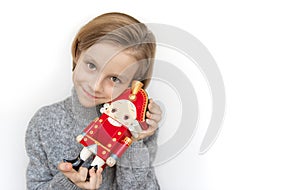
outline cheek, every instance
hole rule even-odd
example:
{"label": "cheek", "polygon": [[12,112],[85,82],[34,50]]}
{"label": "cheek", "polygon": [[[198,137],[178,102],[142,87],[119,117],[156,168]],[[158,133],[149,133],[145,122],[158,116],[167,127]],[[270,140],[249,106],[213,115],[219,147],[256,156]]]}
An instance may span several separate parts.
{"label": "cheek", "polygon": [[113,89],[112,87],[108,85],[102,84],[101,89],[103,90],[100,92],[108,98],[112,100],[113,100],[113,95],[112,97]]}
{"label": "cheek", "polygon": [[126,120],[125,119],[125,123],[128,125],[133,123],[133,119],[131,118]]}
{"label": "cheek", "polygon": [[81,68],[80,70],[80,65],[77,65],[74,70],[73,72],[73,76],[72,76],[74,84],[75,83],[77,83],[81,81],[83,77],[82,76],[82,72],[80,72]]}
{"label": "cheek", "polygon": [[123,115],[119,118],[124,122],[122,123],[127,123],[128,120],[125,120]]}
{"label": "cheek", "polygon": [[86,82],[90,82],[94,80],[94,76],[88,73],[83,69],[81,65],[77,65],[74,71],[73,72],[73,80],[74,84],[77,84]]}
{"label": "cheek", "polygon": [[117,98],[125,89],[126,88],[122,89],[124,88],[116,88],[110,87],[112,88],[108,88],[106,92],[110,94],[112,98],[113,99]]}
{"label": "cheek", "polygon": [[119,96],[128,88],[129,84],[123,84],[121,85],[114,86],[110,89],[112,90],[110,91],[114,100],[116,98]]}
{"label": "cheek", "polygon": [[77,75],[75,70],[74,69],[72,76],[73,83],[76,84],[77,82]]}

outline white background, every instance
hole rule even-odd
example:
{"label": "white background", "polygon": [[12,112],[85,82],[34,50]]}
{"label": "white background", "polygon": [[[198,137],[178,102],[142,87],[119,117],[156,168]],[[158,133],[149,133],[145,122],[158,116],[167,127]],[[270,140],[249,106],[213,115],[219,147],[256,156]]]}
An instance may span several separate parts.
{"label": "white background", "polygon": [[73,37],[82,25],[97,15],[111,11],[121,11],[136,17],[143,22],[170,24],[187,31],[198,38],[209,50],[218,64],[224,80],[226,91],[226,114],[222,129],[217,140],[209,151],[203,155],[198,154],[203,133],[198,129],[188,147],[175,158],[156,168],[162,189],[193,189],[218,190],[229,189],[233,190],[262,189],[299,189],[300,153],[299,155],[300,133],[299,126],[300,96],[299,84],[300,44],[300,7],[296,1],[288,0],[255,0],[249,1],[233,0],[223,1],[219,0],[191,2],[186,0],[178,3],[166,0],[154,1],[129,0],[123,1],[30,1],[12,0],[0,2],[0,51],[1,55],[0,80],[1,95],[0,104],[0,127],[2,132],[1,145],[1,163],[0,186],[10,189],[25,189],[25,169],[28,161],[24,148],[24,134],[28,122],[36,110],[42,106],[64,99],[71,91],[71,59],[70,48]]}

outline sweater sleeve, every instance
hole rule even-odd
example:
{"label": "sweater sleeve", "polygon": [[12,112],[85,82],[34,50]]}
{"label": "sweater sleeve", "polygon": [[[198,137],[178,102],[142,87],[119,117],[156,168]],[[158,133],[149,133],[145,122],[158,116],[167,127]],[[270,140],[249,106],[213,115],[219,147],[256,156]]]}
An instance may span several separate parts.
{"label": "sweater sleeve", "polygon": [[116,171],[116,175],[117,189],[120,190],[131,189],[135,190],[140,189],[155,190],[160,189],[155,173],[154,169],[152,165],[153,161],[154,161],[157,149],[157,140],[158,130],[155,134],[142,140],[132,143],[132,144],[123,155],[117,163]]}
{"label": "sweater sleeve", "polygon": [[55,171],[51,170],[48,162],[47,155],[43,147],[40,135],[40,131],[44,129],[50,121],[46,121],[50,119],[45,117],[44,116],[45,110],[41,108],[34,116],[29,123],[26,133],[25,140],[26,151],[29,158],[29,162],[27,167],[26,176],[27,189],[32,190],[46,189],[51,190],[65,189],[68,190],[75,190],[80,189],[75,185],[67,178],[60,172]]}

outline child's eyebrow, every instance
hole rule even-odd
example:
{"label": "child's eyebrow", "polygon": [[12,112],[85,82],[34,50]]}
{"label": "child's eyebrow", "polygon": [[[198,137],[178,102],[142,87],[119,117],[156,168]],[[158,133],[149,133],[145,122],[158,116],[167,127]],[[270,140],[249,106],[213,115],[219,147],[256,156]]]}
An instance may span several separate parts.
{"label": "child's eyebrow", "polygon": [[98,63],[93,57],[86,54],[84,57],[84,60],[86,60],[90,61],[94,64],[98,64]]}

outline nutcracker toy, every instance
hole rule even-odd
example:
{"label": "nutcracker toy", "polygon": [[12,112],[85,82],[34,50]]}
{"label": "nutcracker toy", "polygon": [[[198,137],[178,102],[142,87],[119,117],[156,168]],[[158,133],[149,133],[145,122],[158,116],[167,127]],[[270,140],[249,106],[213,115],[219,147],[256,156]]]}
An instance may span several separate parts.
{"label": "nutcracker toy", "polygon": [[148,127],[145,121],[145,116],[148,103],[148,97],[146,92],[142,89],[143,83],[133,80],[131,88],[126,89],[121,95],[112,101],[104,105],[99,111],[103,114],[90,123],[76,139],[80,143],[84,146],[77,158],[72,160],[65,160],[63,161],[72,163],[73,168],[78,171],[79,167],[92,155],[95,156],[89,168],[89,169],[93,167],[96,169],[100,167],[105,168],[106,164],[111,167],[115,165],[116,162],[128,148],[132,144],[133,138],[137,138],[140,132]]}

